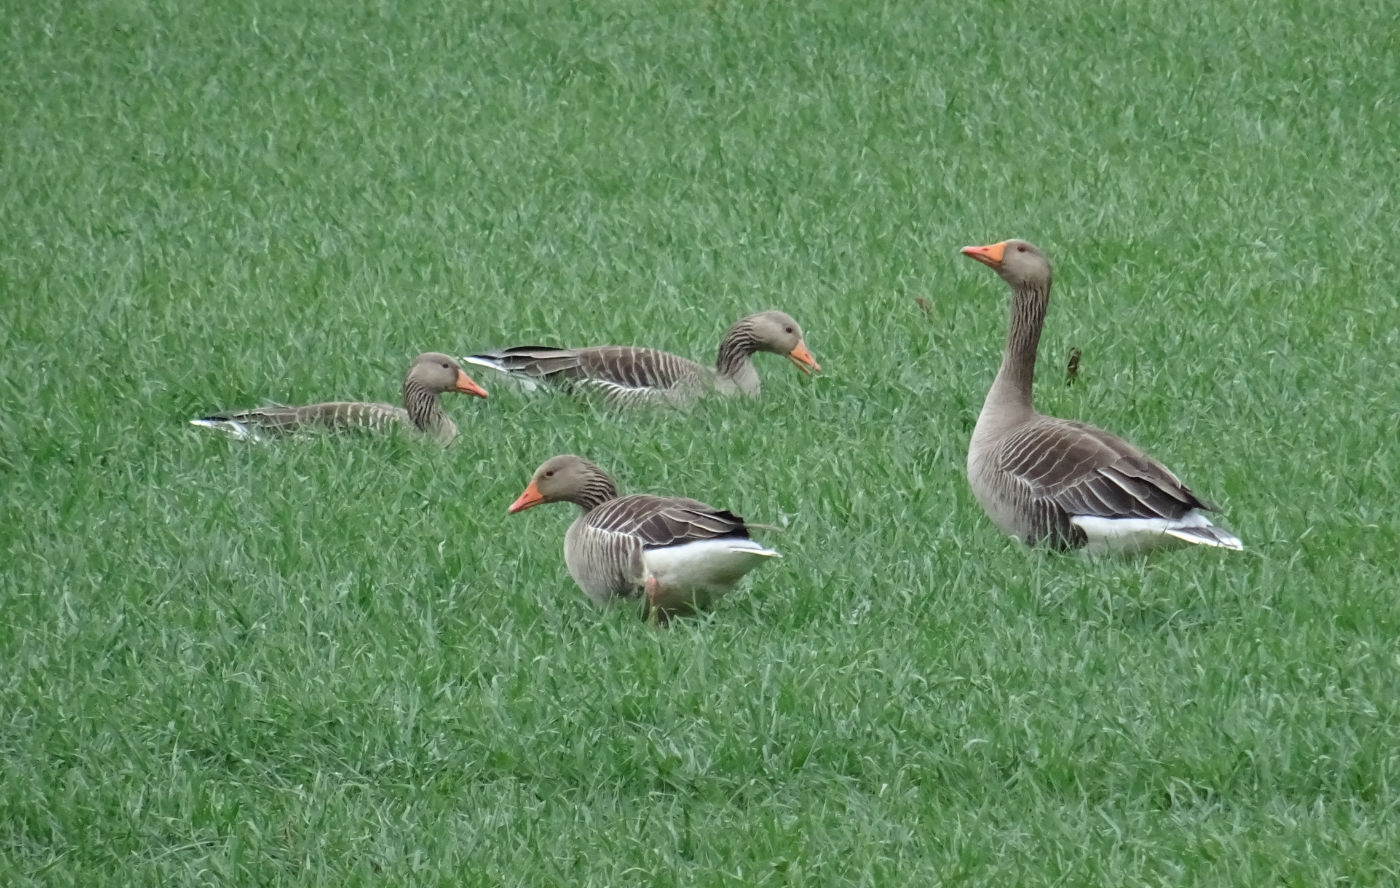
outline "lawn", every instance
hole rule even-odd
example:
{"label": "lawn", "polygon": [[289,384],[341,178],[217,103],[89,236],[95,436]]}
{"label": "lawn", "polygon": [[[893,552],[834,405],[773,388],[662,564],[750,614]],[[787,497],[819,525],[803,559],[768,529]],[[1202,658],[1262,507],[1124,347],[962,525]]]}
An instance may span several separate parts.
{"label": "lawn", "polygon": [[[1399,47],[1383,0],[992,2],[435,2],[50,0],[10,6],[0,38],[0,885],[1382,885],[1400,882],[1400,458]],[[1028,551],[999,535],[974,503],[963,474],[968,439],[1005,335],[1006,286],[956,249],[1018,235],[1045,248],[1057,269],[1037,394],[1043,411],[1094,421],[1147,447],[1221,508],[1245,553],[1193,549],[1120,562]],[[477,375],[491,399],[447,398],[462,437],[447,451],[409,437],[317,436],[254,446],[189,427],[189,417],[269,401],[394,400],[411,356],[518,344],[643,343],[708,360],[731,321],[765,307],[794,314],[825,374],[806,379],[777,357],[760,355],[761,401],[708,401],[690,412],[622,415]],[[709,616],[655,631],[624,611],[597,612],[568,578],[559,550],[571,507],[504,513],[542,459],[563,451],[595,458],[628,490],[686,493],[783,529],[760,534],[782,552]],[[1064,384],[1069,349],[1084,353],[1077,385]]]}

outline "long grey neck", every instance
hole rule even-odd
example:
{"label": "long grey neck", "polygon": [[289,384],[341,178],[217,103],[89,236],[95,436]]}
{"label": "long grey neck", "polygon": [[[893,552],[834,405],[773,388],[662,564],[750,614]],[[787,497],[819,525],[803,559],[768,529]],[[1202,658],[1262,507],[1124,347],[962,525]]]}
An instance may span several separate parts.
{"label": "long grey neck", "polygon": [[1032,391],[1036,356],[1049,299],[1050,281],[1047,277],[1043,283],[1025,283],[1013,286],[1013,296],[1008,334],[1001,364],[986,400],[984,411],[992,411],[1005,420],[1025,418],[1033,412]]}
{"label": "long grey neck", "polygon": [[570,500],[587,512],[617,497],[618,493],[615,483],[607,474],[594,466],[584,477],[583,484]]}
{"label": "long grey neck", "polygon": [[403,385],[403,402],[410,419],[416,427],[425,432],[437,432],[450,420],[441,407],[438,393],[429,389],[414,377],[407,377]]}
{"label": "long grey neck", "polygon": [[746,395],[757,395],[760,390],[760,382],[752,360],[753,356],[760,347],[749,319],[742,319],[729,329],[720,344],[716,364],[716,372],[722,386],[731,386]]}

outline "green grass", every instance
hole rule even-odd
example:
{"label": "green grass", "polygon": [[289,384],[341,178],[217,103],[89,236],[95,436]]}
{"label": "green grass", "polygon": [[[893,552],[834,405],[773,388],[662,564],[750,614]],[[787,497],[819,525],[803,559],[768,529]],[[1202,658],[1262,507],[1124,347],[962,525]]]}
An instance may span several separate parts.
{"label": "green grass", "polygon": [[[1397,599],[1400,305],[1396,288],[1400,48],[1381,0],[923,3],[585,2],[180,3],[112,0],[14,4],[0,29],[0,858],[3,885],[622,885],[1382,885],[1400,881],[1400,603]],[[1095,562],[1022,550],[999,536],[972,501],[962,474],[967,438],[999,353],[1006,288],[955,249],[1011,236],[1031,238],[1057,263],[1039,395],[1043,410],[1096,421],[1143,444],[1220,505],[1248,552],[1180,551],[1149,560]],[[217,408],[336,397],[392,399],[411,355],[510,344],[640,342],[707,359],[732,319],[769,306],[795,314],[826,374],[807,381],[776,357],[761,361],[763,400],[625,417],[497,386],[490,401],[449,400],[464,437],[447,452],[404,438],[314,438],[256,447],[200,434],[184,421]],[[563,450],[599,459],[631,490],[685,492],[788,530],[764,537],[785,553],[708,618],[653,632],[625,613],[597,613],[570,581],[559,553],[566,507],[504,515],[537,463]],[[1084,349],[1080,386],[1061,384],[1069,347]]]}

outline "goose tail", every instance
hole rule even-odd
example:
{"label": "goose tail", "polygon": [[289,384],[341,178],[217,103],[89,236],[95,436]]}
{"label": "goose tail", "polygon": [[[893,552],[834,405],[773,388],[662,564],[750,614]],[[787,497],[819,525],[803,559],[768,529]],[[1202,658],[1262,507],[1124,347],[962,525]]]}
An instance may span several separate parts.
{"label": "goose tail", "polygon": [[1229,532],[1215,525],[1203,525],[1168,528],[1164,533],[1186,542],[1238,551],[1242,551],[1244,547],[1241,540]]}
{"label": "goose tail", "polygon": [[238,440],[249,440],[258,441],[263,439],[252,427],[244,423],[222,416],[217,415],[190,420],[190,424],[197,427],[212,429],[229,435]]}

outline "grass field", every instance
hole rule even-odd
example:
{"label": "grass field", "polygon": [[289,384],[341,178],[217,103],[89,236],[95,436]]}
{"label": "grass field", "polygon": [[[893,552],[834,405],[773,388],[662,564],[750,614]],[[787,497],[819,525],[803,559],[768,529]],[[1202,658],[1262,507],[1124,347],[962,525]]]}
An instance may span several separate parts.
{"label": "grass field", "polygon": [[[12,4],[0,33],[0,885],[1383,885],[1400,883],[1400,482],[1399,43],[1383,0],[1042,0],[974,6],[908,2],[193,2],[101,0]],[[1023,550],[997,534],[972,500],[963,475],[967,439],[999,356],[1007,288],[956,248],[1012,236],[1035,240],[1057,264],[1038,392],[1042,410],[1095,421],[1144,445],[1215,501],[1247,552],[1180,551],[1147,560],[1096,562]],[[529,397],[480,374],[494,397],[446,401],[464,436],[446,452],[405,437],[296,440],[256,447],[197,432],[185,420],[219,408],[334,398],[393,399],[412,355],[514,344],[638,342],[708,359],[730,321],[769,306],[796,315],[825,374],[808,380],[766,355],[760,403],[710,402],[690,413],[620,416],[558,398]],[[685,492],[787,530],[763,536],[784,553],[709,617],[653,632],[625,612],[596,612],[569,579],[558,550],[571,508],[504,514],[540,460],[568,450],[598,459],[631,491]],[[1062,384],[1069,348],[1084,350],[1080,385]]]}

